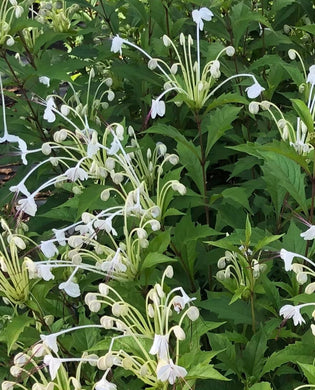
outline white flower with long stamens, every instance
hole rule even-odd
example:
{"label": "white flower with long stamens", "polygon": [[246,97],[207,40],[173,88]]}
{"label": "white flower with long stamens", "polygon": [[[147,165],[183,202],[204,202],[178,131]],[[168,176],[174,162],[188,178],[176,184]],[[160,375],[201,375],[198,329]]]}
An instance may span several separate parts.
{"label": "white flower with long stamens", "polygon": [[117,35],[112,39],[111,51],[115,53],[119,52],[120,54],[121,56],[122,54],[122,45],[124,42],[124,40]]}
{"label": "white flower with long stamens", "polygon": [[265,89],[256,81],[255,82],[255,83],[249,87],[248,86],[245,90],[249,98],[254,99],[258,97]]}
{"label": "white flower with long stamens", "polygon": [[62,362],[61,359],[53,357],[52,355],[46,355],[44,358],[44,364],[48,365],[49,369],[49,372],[52,380],[54,380],[60,367]]}
{"label": "white flower with long stamens", "polygon": [[21,211],[31,216],[35,216],[37,210],[37,206],[33,196],[31,195],[27,197],[27,198],[19,200],[16,209],[21,212]]}
{"label": "white flower with long stamens", "polygon": [[315,85],[315,65],[311,65],[313,66],[310,66],[309,71],[309,75],[308,73],[307,80],[305,80],[311,84],[311,85]]}
{"label": "white flower with long stamens", "polygon": [[82,180],[80,181],[87,180],[88,178],[88,173],[83,169],[77,165],[75,167],[69,168],[66,170],[65,174],[68,180],[74,182],[78,180]]}
{"label": "white flower with long stamens", "polygon": [[37,273],[38,277],[40,277],[44,280],[47,281],[52,280],[55,278],[51,271],[51,266],[46,264],[42,264],[39,262],[40,263],[36,263]]}
{"label": "white flower with long stamens", "polygon": [[151,118],[154,119],[155,119],[157,115],[161,117],[163,117],[165,114],[165,102],[162,100],[156,100],[152,99],[151,108]]}
{"label": "white flower with long stamens", "polygon": [[46,102],[46,109],[45,107],[43,118],[49,122],[49,123],[53,123],[56,119],[56,116],[53,110],[57,108],[56,107],[53,97],[49,97]]}
{"label": "white flower with long stamens", "polygon": [[108,381],[106,378],[107,374],[105,374],[101,379],[101,380],[95,383],[95,390],[117,390],[117,386],[113,383]]}
{"label": "white flower with long stamens", "polygon": [[315,263],[311,261],[311,260],[304,256],[293,252],[288,251],[284,249],[281,249],[280,252],[280,256],[283,261],[284,261],[285,265],[285,270],[288,271],[292,270],[292,264],[294,257],[296,257],[302,259],[310,264],[314,267],[315,267]]}
{"label": "white flower with long stamens", "polygon": [[40,337],[45,346],[47,347],[55,353],[57,354],[58,352],[57,338],[55,334],[50,334],[52,335],[40,335]]}
{"label": "white flower with long stamens", "polygon": [[160,359],[167,360],[169,357],[169,334],[163,335],[155,334],[153,344],[149,352],[150,354],[155,355]]}
{"label": "white flower with long stamens", "polygon": [[301,237],[305,239],[303,240],[313,240],[315,237],[315,225],[310,225],[309,229],[308,229],[304,232],[300,234]]}
{"label": "white flower with long stamens", "polygon": [[43,253],[47,258],[51,258],[53,257],[59,253],[57,248],[54,243],[54,240],[48,240],[46,241],[41,241],[40,248]]}
{"label": "white flower with long stamens", "polygon": [[188,296],[182,288],[180,288],[180,290],[182,294],[182,296],[177,295],[172,299],[172,303],[174,307],[174,310],[178,313],[185,308],[186,304],[188,304],[197,298],[194,298],[196,297],[191,298]]}
{"label": "white flower with long stamens", "polygon": [[192,16],[193,20],[197,25],[197,26],[202,32],[204,25],[204,24],[203,20],[207,21],[211,21],[211,20],[214,15],[208,8],[204,7],[203,7],[198,10],[193,10],[192,12]]}
{"label": "white flower with long stamens", "polygon": [[27,188],[26,187],[23,180],[20,183],[14,186],[12,186],[9,188],[10,192],[15,192],[17,194],[21,193],[27,197],[31,195]]}
{"label": "white flower with long stamens", "polygon": [[66,241],[65,232],[63,229],[52,229],[53,232],[57,241],[58,241],[59,245],[64,246],[66,245]]}
{"label": "white flower with long stamens", "polygon": [[283,319],[289,319],[293,318],[293,321],[295,326],[296,326],[306,322],[305,321],[300,312],[300,308],[308,306],[315,305],[315,303],[304,303],[306,304],[295,305],[297,306],[291,305],[285,305],[280,309],[279,314],[285,318]]}
{"label": "white flower with long stamens", "polygon": [[42,84],[47,86],[48,88],[50,85],[50,78],[46,76],[40,76],[39,78],[39,82]]}
{"label": "white flower with long stamens", "polygon": [[60,290],[64,290],[68,296],[75,298],[79,296],[80,296],[80,288],[78,284],[72,281],[73,278],[77,271],[78,271],[79,267],[76,267],[70,276],[67,281],[60,284],[59,287]]}
{"label": "white flower with long stamens", "polygon": [[184,378],[187,374],[187,373],[186,369],[173,363],[173,362],[172,358],[167,361],[162,360],[158,363],[157,370],[157,377],[160,381],[164,382],[168,381],[172,386],[174,384],[177,378]]}

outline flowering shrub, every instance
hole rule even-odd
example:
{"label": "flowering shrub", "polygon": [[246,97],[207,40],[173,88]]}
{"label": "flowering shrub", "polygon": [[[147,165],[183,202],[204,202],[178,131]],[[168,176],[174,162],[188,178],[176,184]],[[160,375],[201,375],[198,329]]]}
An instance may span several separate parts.
{"label": "flowering shrub", "polygon": [[0,373],[2,389],[51,390],[165,389],[288,390],[314,387],[314,203],[315,194],[314,163],[314,8],[308,1],[238,1],[202,3],[185,1],[5,0],[0,4],[0,120],[1,174],[0,289]]}

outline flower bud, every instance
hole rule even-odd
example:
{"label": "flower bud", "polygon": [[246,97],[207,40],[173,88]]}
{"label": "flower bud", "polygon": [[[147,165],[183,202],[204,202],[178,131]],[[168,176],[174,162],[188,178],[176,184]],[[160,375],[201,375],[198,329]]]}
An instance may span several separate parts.
{"label": "flower bud", "polygon": [[230,46],[226,47],[226,54],[231,57],[234,56],[235,52],[235,48],[233,46]]}
{"label": "flower bud", "polygon": [[109,102],[113,101],[115,97],[115,93],[111,90],[108,90],[107,93],[107,99]]}
{"label": "flower bud", "polygon": [[178,69],[178,64],[176,63],[172,65],[170,69],[171,73],[175,75],[177,73]]}
{"label": "flower bud", "polygon": [[44,321],[47,326],[51,326],[54,322],[54,316],[52,315],[48,315],[44,316]]}
{"label": "flower bud", "polygon": [[141,239],[146,239],[147,237],[148,236],[146,231],[143,228],[139,228],[136,230],[138,238]]}
{"label": "flower bud", "polygon": [[6,42],[6,45],[10,47],[14,45],[15,42],[12,36],[9,36],[9,37]]}
{"label": "flower bud", "polygon": [[250,101],[249,107],[249,111],[250,113],[255,115],[256,114],[259,112],[259,104],[257,102],[253,101],[251,103]]}
{"label": "flower bud", "polygon": [[64,104],[62,104],[60,108],[61,113],[65,116],[68,116],[70,112],[70,107],[68,105]]}
{"label": "flower bud", "polygon": [[305,293],[307,294],[311,294],[314,293],[315,289],[315,282],[311,282],[313,283],[308,284],[305,289]]}
{"label": "flower bud", "polygon": [[173,278],[174,274],[174,271],[172,266],[170,265],[169,264],[165,270],[165,273],[166,277],[171,278],[169,279]]}
{"label": "flower bud", "polygon": [[101,370],[106,370],[112,367],[114,363],[114,358],[111,352],[108,352],[107,354],[99,358],[97,362],[97,367]]}
{"label": "flower bud", "polygon": [[164,34],[162,40],[163,38],[163,43],[165,47],[169,47],[171,45],[171,41],[169,37],[168,36]]}
{"label": "flower bud", "polygon": [[155,220],[150,220],[149,222],[152,230],[155,231],[156,231],[160,230],[161,226],[159,221]]}
{"label": "flower bud", "polygon": [[152,305],[153,304],[148,304],[147,311],[148,311],[148,315],[150,318],[154,318],[154,309]]}
{"label": "flower bud", "polygon": [[122,360],[122,364],[123,368],[127,370],[131,370],[133,366],[133,360],[130,356],[126,357]]}
{"label": "flower bud", "polygon": [[52,149],[51,148],[50,144],[47,142],[45,143],[43,143],[41,149],[41,150],[44,155],[48,155],[50,154]]}
{"label": "flower bud", "polygon": [[301,285],[305,284],[307,281],[307,274],[304,272],[299,272],[298,274],[297,272],[296,278],[297,282]]}
{"label": "flower bud", "polygon": [[[156,59],[155,58],[151,58],[148,62],[148,67],[150,70],[154,70],[156,68],[158,64]],[[164,36],[163,38],[163,43],[164,41]]]}
{"label": "flower bud", "polygon": [[112,329],[114,325],[114,321],[111,317],[107,316],[103,316],[102,318],[101,316],[100,322],[102,326],[106,329]]}
{"label": "flower bud", "polygon": [[107,296],[109,293],[109,289],[108,285],[104,283],[100,283],[99,286],[99,290],[100,294],[104,295],[102,296]]}
{"label": "flower bud", "polygon": [[55,142],[60,143],[64,141],[67,137],[68,134],[66,129],[62,129],[60,130],[55,132],[53,138]]}
{"label": "flower bud", "polygon": [[157,218],[161,213],[161,211],[159,207],[158,206],[154,206],[150,209],[151,215],[153,218]]}
{"label": "flower bud", "polygon": [[195,306],[190,306],[187,311],[186,313],[188,318],[192,321],[194,321],[198,319],[199,315],[199,311],[197,307]]}
{"label": "flower bud", "polygon": [[288,54],[288,55],[291,60],[295,60],[296,58],[296,51],[293,49],[289,49]]}
{"label": "flower bud", "polygon": [[14,365],[12,367],[11,365],[10,371],[11,375],[15,377],[16,377],[20,376],[23,371],[21,367]]}
{"label": "flower bud", "polygon": [[226,263],[225,259],[226,261],[225,257],[222,257],[218,260],[217,265],[219,269],[224,269],[226,267]]}
{"label": "flower bud", "polygon": [[13,361],[15,366],[22,367],[29,361],[30,357],[24,353],[22,352],[21,352],[16,355],[15,356]]}
{"label": "flower bud", "polygon": [[177,325],[173,327],[173,331],[175,335],[175,337],[179,340],[183,341],[186,337],[184,330],[178,325]]}

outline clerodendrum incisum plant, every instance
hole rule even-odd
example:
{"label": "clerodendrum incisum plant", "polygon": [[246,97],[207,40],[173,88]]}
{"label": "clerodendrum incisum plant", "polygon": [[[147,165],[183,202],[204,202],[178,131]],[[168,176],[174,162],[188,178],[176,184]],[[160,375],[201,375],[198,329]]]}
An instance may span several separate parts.
{"label": "clerodendrum incisum plant", "polygon": [[315,108],[315,65],[310,66],[308,75],[306,72],[305,66],[299,53],[292,49],[289,49],[289,57],[292,61],[298,57],[302,65],[305,81],[305,83],[301,84],[299,87],[300,92],[304,94],[306,98],[306,105],[302,100],[292,99],[293,104],[301,116],[297,116],[296,121],[296,128],[292,125],[290,121],[286,119],[281,110],[277,106],[277,105],[269,101],[256,102],[251,102],[249,106],[249,111],[253,114],[257,114],[260,108],[264,111],[268,111],[276,124],[282,139],[290,144],[295,149],[298,154],[306,155],[313,149],[314,149],[310,142],[311,135],[314,130]]}
{"label": "clerodendrum incisum plant", "polygon": [[[241,77],[250,77],[255,82],[245,90],[249,98],[257,98],[264,89],[258,82],[254,75],[245,73],[231,76],[213,88],[214,84],[221,77],[219,57],[225,53],[229,56],[234,56],[235,50],[232,46],[228,46],[219,53],[215,59],[207,62],[201,71],[199,35],[204,27],[204,21],[210,21],[214,15],[207,7],[203,7],[199,10],[193,10],[192,15],[193,19],[196,24],[196,45],[197,59],[194,61],[192,57],[192,47],[194,43],[190,34],[187,38],[182,32],[179,40],[180,44],[183,48],[183,56],[182,58],[173,41],[166,35],[163,36],[163,42],[166,47],[172,47],[175,52],[178,61],[173,63],[171,67],[159,58],[154,58],[141,48],[135,44],[117,35],[113,38],[111,49],[114,53],[118,52],[122,55],[122,45],[125,44],[137,49],[149,59],[148,66],[151,70],[158,69],[162,74],[165,80],[164,91],[156,99],[152,99],[151,116],[154,119],[157,115],[162,117],[165,113],[165,103],[162,99],[166,94],[172,91],[177,92],[178,95],[174,101],[178,104],[185,102],[192,111],[197,112],[204,107],[210,97],[225,84],[233,79]],[[182,75],[177,74],[179,69]]]}
{"label": "clerodendrum incisum plant", "polygon": [[[180,380],[188,386],[190,371],[179,365],[180,355],[180,341],[185,342],[186,336],[185,329],[190,321],[198,320],[199,314],[198,308],[189,304],[196,298],[190,298],[180,286],[169,291],[165,285],[165,277],[173,278],[173,267],[167,266],[160,283],[156,283],[146,296],[144,315],[133,305],[125,301],[115,289],[107,284],[101,283],[98,289],[98,293],[88,293],[85,298],[86,303],[92,312],[99,312],[104,305],[111,310],[111,314],[103,315],[100,319],[100,324],[84,325],[66,329],[47,335],[41,335],[41,343],[35,345],[30,355],[20,353],[15,357],[11,372],[16,378],[23,372],[30,372],[35,368],[38,375],[30,374],[29,383],[33,383],[32,389],[50,389],[69,390],[71,381],[76,389],[81,389],[79,369],[75,378],[69,378],[61,363],[73,362],[88,363],[97,366],[99,370],[104,372],[92,388],[98,390],[117,389],[116,385],[108,379],[109,375],[114,367],[120,367],[130,372],[151,388],[158,389],[166,389]],[[58,353],[58,338],[65,334],[86,328],[99,328],[111,333],[108,338],[108,352],[102,356],[85,354],[81,357],[75,358],[59,358]],[[37,361],[37,357],[43,357],[44,364],[48,366],[51,381],[47,380]],[[11,389],[16,385],[25,390],[30,389],[24,385],[7,381],[2,385],[2,389]],[[193,369],[194,362],[190,363]],[[127,345],[123,340],[128,340]],[[121,334],[115,336],[117,332]]]}

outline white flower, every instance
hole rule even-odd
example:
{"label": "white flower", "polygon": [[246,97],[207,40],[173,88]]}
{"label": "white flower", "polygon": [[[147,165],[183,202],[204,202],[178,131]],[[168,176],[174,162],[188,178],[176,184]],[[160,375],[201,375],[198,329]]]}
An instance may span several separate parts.
{"label": "white flower", "polygon": [[154,340],[151,348],[149,352],[150,354],[155,355],[160,359],[167,360],[169,356],[169,334],[163,335],[154,334]]}
{"label": "white flower", "polygon": [[46,76],[40,76],[39,78],[39,82],[47,86],[48,88],[50,85],[50,78]]}
{"label": "white flower", "polygon": [[165,361],[161,360],[158,364],[157,369],[157,378],[163,382],[164,382],[168,381],[172,386],[174,384],[177,378],[181,378],[186,377],[187,373],[186,369],[173,363],[172,359],[169,359],[169,361]]}
{"label": "white flower", "polygon": [[51,355],[46,355],[44,358],[44,364],[48,365],[51,378],[53,380],[56,378],[57,372],[59,368],[61,365],[61,360],[58,358],[56,358]]}
{"label": "white flower", "polygon": [[245,89],[245,90],[247,94],[248,98],[254,99],[258,97],[261,93],[261,92],[265,90],[256,80],[255,83],[251,86]]}
{"label": "white flower", "polygon": [[285,270],[288,271],[292,270],[292,262],[295,256],[296,258],[296,256],[300,257],[300,256],[293,252],[288,251],[284,249],[281,249],[280,252],[280,257],[284,262],[285,266]]}
{"label": "white flower", "polygon": [[183,289],[181,288],[180,290],[182,294],[182,296],[175,296],[172,301],[174,308],[174,310],[178,313],[185,308],[186,304],[187,304],[196,299],[195,297],[191,298],[187,295]]}
{"label": "white flower", "polygon": [[122,56],[122,45],[124,42],[124,40],[117,35],[113,38],[111,48],[111,52],[117,53],[118,51]]}
{"label": "white flower", "polygon": [[299,235],[301,236],[301,237],[305,239],[303,240],[313,240],[315,237],[315,225],[311,225],[308,230],[307,230]]}
{"label": "white flower", "polygon": [[112,260],[108,261],[104,261],[101,265],[101,269],[104,271],[109,273],[114,272],[126,272],[127,268],[126,265],[121,262],[120,248],[118,248]]}
{"label": "white flower", "polygon": [[305,323],[305,321],[300,312],[300,307],[301,309],[302,305],[292,306],[294,305],[285,305],[280,309],[279,314],[285,318],[283,319],[288,319],[293,318],[294,325],[296,326],[299,324]]}
{"label": "white flower", "polygon": [[40,335],[40,337],[46,347],[47,347],[55,353],[57,354],[58,352],[57,338],[55,334],[50,334],[52,335]]}
{"label": "white flower", "polygon": [[68,296],[75,298],[80,296],[80,289],[78,284],[73,282],[70,279],[60,284],[59,287],[60,290],[64,290]]}
{"label": "white flower", "polygon": [[289,49],[288,54],[288,55],[291,60],[295,60],[296,58],[296,51],[293,49]]}
{"label": "white flower", "polygon": [[88,178],[88,173],[83,169],[78,166],[74,166],[76,167],[68,168],[67,170],[65,173],[65,174],[67,177],[67,179],[73,182],[74,182],[77,180],[87,180]]}
{"label": "white flower", "polygon": [[117,388],[117,386],[115,384],[108,381],[107,382],[106,375],[108,374],[105,374],[101,379],[101,380],[95,383],[95,390],[116,390]]}
{"label": "white flower", "polygon": [[163,117],[165,114],[165,102],[161,100],[156,100],[152,99],[151,112],[151,118],[154,119],[155,119],[157,115],[161,117]]}
{"label": "white flower", "polygon": [[53,111],[56,107],[54,101],[55,100],[51,97],[49,97],[46,102],[46,107],[44,111],[44,116],[42,117],[50,123],[54,122],[56,118],[56,117]]}
{"label": "white flower", "polygon": [[38,263],[37,265],[36,263],[37,273],[38,277],[40,277],[44,280],[47,281],[52,280],[55,278],[51,271],[51,266],[49,265],[42,264]]}
{"label": "white flower", "polygon": [[109,149],[107,149],[107,154],[110,155],[116,155],[120,148],[120,143],[118,139],[119,138],[114,137],[114,138]]}
{"label": "white flower", "polygon": [[202,32],[204,25],[203,20],[208,21],[210,21],[214,15],[213,14],[208,8],[204,7],[203,7],[198,10],[193,10],[192,12],[192,16],[193,20],[197,25],[197,26]]}
{"label": "white flower", "polygon": [[111,235],[117,236],[117,231],[113,228],[112,223],[112,219],[113,218],[109,217],[104,220],[99,219],[94,222],[94,227],[97,229],[104,230],[108,233],[106,234],[113,234]]}
{"label": "white flower", "polygon": [[41,241],[40,248],[46,258],[51,258],[55,256],[53,255],[58,255],[58,253],[59,253],[57,248],[51,239],[46,241]]}
{"label": "white flower", "polygon": [[66,245],[66,239],[64,230],[60,229],[52,229],[53,232],[57,241],[58,241],[59,245],[64,246]]}
{"label": "white flower", "polygon": [[309,69],[309,73],[307,77],[307,82],[308,82],[313,85],[315,85],[315,65],[311,65]]}
{"label": "white flower", "polygon": [[21,211],[31,216],[35,216],[37,210],[37,206],[33,196],[28,196],[28,197],[24,199],[20,199],[16,208],[19,211]]}

